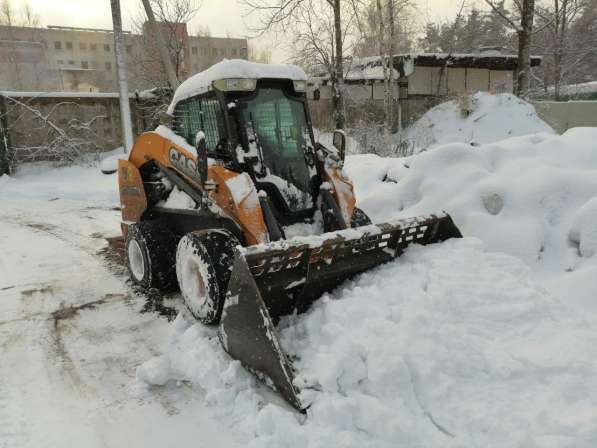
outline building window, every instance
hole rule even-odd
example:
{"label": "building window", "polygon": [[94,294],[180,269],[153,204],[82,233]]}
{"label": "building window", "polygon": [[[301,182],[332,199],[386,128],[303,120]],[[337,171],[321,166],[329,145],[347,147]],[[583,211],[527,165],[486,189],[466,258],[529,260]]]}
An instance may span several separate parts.
{"label": "building window", "polygon": [[216,48],[213,48],[212,51],[212,56],[217,56],[218,53]]}
{"label": "building window", "polygon": [[220,56],[225,56],[226,54],[226,50],[225,48],[221,48],[220,51]]}
{"label": "building window", "polygon": [[60,41],[56,41],[55,43],[54,41],[54,46],[56,50],[61,50],[62,48],[62,43]]}
{"label": "building window", "polygon": [[110,52],[110,45],[108,44],[104,44],[104,49],[106,52]]}
{"label": "building window", "polygon": [[201,50],[201,54],[204,56],[207,56],[207,48],[202,48]]}
{"label": "building window", "polygon": [[81,67],[84,69],[88,69],[89,67],[89,65],[88,61],[81,61]]}
{"label": "building window", "polygon": [[59,65],[63,65],[64,63],[64,61],[62,60],[57,60],[57,64]]}
{"label": "building window", "polygon": [[65,45],[67,50],[71,50],[73,49],[73,45],[72,42],[66,42]]}
{"label": "building window", "polygon": [[197,55],[198,54],[197,47],[192,47],[192,53],[193,55]]}
{"label": "building window", "polygon": [[95,51],[97,50],[97,44],[93,43],[91,44],[90,45],[90,50]]}
{"label": "building window", "polygon": [[112,68],[111,62],[106,62],[105,65],[105,69],[107,70],[111,70]]}
{"label": "building window", "polygon": [[232,56],[237,56],[237,49],[233,49],[231,50]]}
{"label": "building window", "polygon": [[74,65],[74,61],[73,60],[69,60],[68,63],[70,65]]}
{"label": "building window", "polygon": [[87,44],[83,42],[80,42],[79,45],[80,50],[87,50]]}
{"label": "building window", "polygon": [[132,52],[132,45],[127,45],[126,48],[126,52],[127,54],[131,54]]}
{"label": "building window", "polygon": [[241,48],[240,50],[240,54],[243,59],[246,59],[247,57],[247,49],[245,48]]}

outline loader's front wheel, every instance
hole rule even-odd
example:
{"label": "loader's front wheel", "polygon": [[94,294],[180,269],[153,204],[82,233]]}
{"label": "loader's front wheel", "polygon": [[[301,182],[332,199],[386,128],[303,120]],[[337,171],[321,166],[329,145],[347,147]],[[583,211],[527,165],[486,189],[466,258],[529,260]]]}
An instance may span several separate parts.
{"label": "loader's front wheel", "polygon": [[238,244],[238,240],[229,232],[222,230],[195,231],[186,235],[179,241],[176,257],[176,273],[185,304],[195,318],[206,324],[217,324],[220,320],[233,262],[234,254],[234,247]]}
{"label": "loader's front wheel", "polygon": [[132,281],[145,289],[156,288],[163,291],[168,291],[176,289],[175,258],[177,238],[172,232],[160,225],[150,221],[146,221],[129,225],[125,245],[127,264]]}

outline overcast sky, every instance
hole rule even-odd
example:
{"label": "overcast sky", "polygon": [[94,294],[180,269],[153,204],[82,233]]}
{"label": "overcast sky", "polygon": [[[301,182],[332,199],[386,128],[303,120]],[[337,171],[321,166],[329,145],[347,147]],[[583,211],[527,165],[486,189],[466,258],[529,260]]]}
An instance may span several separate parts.
{"label": "overcast sky", "polygon": [[[27,1],[41,20],[42,25],[55,25],[85,27],[112,28],[111,17],[110,0],[12,0],[13,5],[20,6]],[[245,37],[251,34],[249,28],[251,21],[251,17],[243,17],[244,11],[238,4],[236,0],[203,0],[203,4],[199,12],[189,27],[189,32],[194,34],[198,26],[208,26],[213,36]],[[442,19],[456,15],[462,0],[417,0],[422,17],[429,17],[433,19]],[[131,29],[131,17],[138,15],[141,0],[121,0],[124,28]],[[273,48],[275,62],[280,62],[284,57],[283,50]],[[274,47],[268,41],[260,41],[259,45]]]}

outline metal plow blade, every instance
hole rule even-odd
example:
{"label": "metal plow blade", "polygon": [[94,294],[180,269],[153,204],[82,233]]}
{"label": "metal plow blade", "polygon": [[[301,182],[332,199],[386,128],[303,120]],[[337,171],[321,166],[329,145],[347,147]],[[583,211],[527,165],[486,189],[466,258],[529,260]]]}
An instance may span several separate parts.
{"label": "metal plow blade", "polygon": [[350,277],[400,256],[406,247],[413,243],[426,245],[462,236],[449,215],[441,214],[394,221],[385,224],[366,226],[323,235],[319,237],[276,242],[244,249],[236,254],[220,326],[220,338],[226,351],[271,386],[275,387],[287,401],[300,411],[306,409],[293,382],[294,376],[292,364],[280,346],[275,327],[280,317],[296,311],[303,312],[324,292],[331,290]]}

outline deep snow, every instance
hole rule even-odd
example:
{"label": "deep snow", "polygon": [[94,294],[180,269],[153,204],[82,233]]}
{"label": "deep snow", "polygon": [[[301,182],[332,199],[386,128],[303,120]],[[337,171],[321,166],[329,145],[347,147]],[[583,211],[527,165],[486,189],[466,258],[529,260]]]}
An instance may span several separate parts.
{"label": "deep snow", "polygon": [[597,297],[597,284],[589,279],[597,273],[597,260],[590,256],[594,251],[595,227],[590,221],[595,212],[595,198],[597,194],[597,154],[594,143],[597,139],[597,128],[578,128],[567,131],[564,135],[538,134],[513,138],[478,147],[457,143],[446,145],[406,159],[386,159],[371,155],[358,155],[349,159],[345,170],[355,179],[356,193],[362,208],[372,216],[374,222],[382,222],[395,217],[416,215],[441,210],[451,214],[464,235],[477,237],[483,240],[488,250],[508,253],[522,260],[533,269],[533,275],[554,293],[574,297]]}
{"label": "deep snow", "polygon": [[422,117],[406,130],[404,138],[417,151],[438,145],[456,142],[468,143],[474,145],[494,142],[511,137],[539,133],[554,133],[549,125],[539,118],[533,106],[511,94],[492,94],[484,92],[479,92],[473,95],[467,95],[439,105],[426,112]]}
{"label": "deep snow", "polygon": [[[81,168],[28,167],[12,178],[0,177],[0,273],[0,360],[0,400],[9,404],[0,410],[0,446],[163,446],[169,443],[267,447],[395,447],[504,447],[594,447],[597,442],[597,305],[596,219],[597,211],[597,129],[574,129],[559,137],[547,132],[475,146],[465,143],[446,144],[406,159],[386,159],[371,155],[349,156],[345,169],[353,177],[359,204],[376,222],[443,210],[450,212],[466,238],[426,247],[412,247],[399,259],[357,277],[321,298],[306,314],[285,318],[278,328],[283,347],[293,356],[304,398],[313,404],[305,417],[297,413],[222,350],[215,329],[192,322],[184,310],[171,325],[154,314],[138,314],[145,298],[130,289],[121,273],[111,271],[96,253],[106,245],[102,237],[118,235],[116,178]],[[68,306],[84,306],[69,318]]]}
{"label": "deep snow", "polygon": [[304,399],[313,404],[304,418],[273,398],[254,378],[222,352],[214,329],[204,328],[179,315],[167,351],[139,368],[135,390],[144,397],[150,384],[186,380],[209,390],[208,403],[213,413],[250,438],[250,446],[292,447],[355,446],[479,446],[588,447],[597,444],[597,396],[593,379],[597,370],[595,359],[597,276],[595,221],[597,189],[597,129],[573,129],[561,137],[548,133],[528,135],[479,146],[454,142],[406,159],[387,159],[372,155],[349,156],[345,170],[354,180],[359,204],[376,222],[445,210],[451,214],[467,238],[423,248],[413,246],[402,258],[360,276],[319,300],[306,315],[288,317],[278,328],[284,349],[293,357]]}

